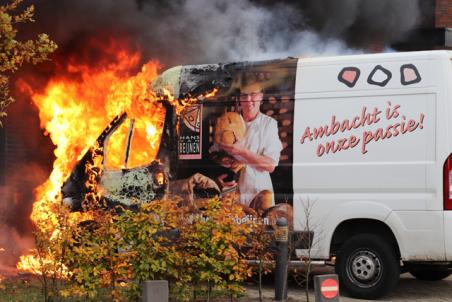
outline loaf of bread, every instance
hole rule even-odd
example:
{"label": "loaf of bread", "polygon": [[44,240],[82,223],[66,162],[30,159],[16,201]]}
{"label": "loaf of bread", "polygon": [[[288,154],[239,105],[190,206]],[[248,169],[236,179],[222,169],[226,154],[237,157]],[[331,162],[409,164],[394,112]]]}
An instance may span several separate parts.
{"label": "loaf of bread", "polygon": [[226,112],[217,119],[215,127],[215,142],[218,144],[231,145],[241,140],[245,137],[246,130],[246,126],[244,121],[241,115],[235,112]]}

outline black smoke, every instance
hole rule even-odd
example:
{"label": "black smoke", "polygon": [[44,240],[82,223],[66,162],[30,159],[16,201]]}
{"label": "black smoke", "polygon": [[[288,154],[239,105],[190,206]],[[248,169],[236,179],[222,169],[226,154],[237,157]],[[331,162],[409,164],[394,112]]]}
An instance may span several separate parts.
{"label": "black smoke", "polygon": [[421,10],[419,0],[312,0],[305,1],[235,0],[179,0],[167,1],[145,0],[80,0],[76,1],[62,0],[43,0],[36,4],[36,22],[33,26],[35,30],[49,33],[63,50],[70,46],[72,50],[84,45],[86,37],[95,36],[101,39],[105,36],[126,35],[130,37],[131,47],[142,48],[146,59],[157,58],[165,65],[207,63],[243,60],[253,60],[307,55],[340,54],[354,52],[365,52],[376,43],[385,47],[403,40],[409,32],[419,26],[425,16]]}

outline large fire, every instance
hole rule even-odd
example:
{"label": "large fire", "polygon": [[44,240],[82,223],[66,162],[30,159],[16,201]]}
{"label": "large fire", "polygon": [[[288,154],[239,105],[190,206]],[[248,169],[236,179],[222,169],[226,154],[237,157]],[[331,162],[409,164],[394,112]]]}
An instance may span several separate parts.
{"label": "large fire", "polygon": [[[31,85],[23,81],[18,85],[22,90],[30,94],[32,101],[38,107],[41,126],[46,132],[56,147],[54,151],[56,159],[53,165],[53,170],[48,180],[36,189],[36,200],[34,204],[31,218],[39,230],[45,230],[50,234],[56,230],[57,220],[57,204],[61,203],[61,186],[70,173],[75,164],[94,143],[99,135],[115,116],[125,112],[132,118],[140,116],[140,123],[135,124],[135,129],[143,129],[134,134],[134,147],[137,151],[132,159],[134,165],[149,163],[156,155],[162,131],[162,125],[165,114],[165,110],[155,94],[149,90],[149,82],[156,77],[159,63],[155,61],[151,61],[143,65],[137,75],[130,75],[137,68],[141,58],[139,53],[129,52],[116,45],[109,45],[108,54],[114,53],[114,63],[99,62],[95,67],[87,64],[75,64],[73,60],[69,60],[62,73],[50,79],[43,91],[34,91]],[[28,270],[34,261],[30,256],[22,256],[17,268]],[[120,166],[122,162],[120,158],[110,158],[111,164]],[[108,148],[121,148],[119,141]],[[111,149],[111,154],[122,154]]]}
{"label": "large fire", "polygon": [[[150,61],[142,66],[138,74],[130,75],[140,68],[140,53],[127,51],[119,43],[114,42],[102,47],[108,60],[100,59],[96,65],[80,63],[68,58],[66,66],[57,65],[63,71],[51,78],[43,90],[35,91],[31,85],[25,81],[19,82],[19,88],[29,95],[38,109],[41,126],[49,136],[55,146],[54,154],[56,158],[49,179],[35,190],[36,198],[31,216],[32,220],[38,229],[53,237],[58,235],[58,219],[61,215],[61,188],[76,163],[85,154],[88,149],[95,146],[96,139],[113,119],[125,111],[131,120],[140,117],[134,124],[134,132],[131,147],[134,151],[128,160],[129,166],[138,166],[148,164],[156,157],[163,128],[165,109],[162,103],[162,97],[150,90],[150,83],[157,75],[159,65],[158,61]],[[105,165],[124,169],[124,139],[113,139],[114,135],[127,133],[129,125],[123,124],[113,135],[108,146],[109,159],[104,161]],[[194,101],[214,96],[218,89],[197,96],[189,96],[182,100],[175,100],[168,90],[164,90],[164,98],[173,105],[177,114]],[[21,270],[37,272],[36,268],[53,259],[38,259],[32,255],[23,255],[17,266]],[[72,223],[77,223],[88,214],[72,213],[70,217]]]}
{"label": "large fire", "polygon": [[[125,162],[130,166],[142,166],[151,162],[156,157],[163,128],[165,109],[162,103],[162,97],[174,106],[176,114],[180,114],[184,107],[195,101],[213,96],[217,92],[217,88],[198,96],[188,96],[182,100],[175,100],[168,90],[163,91],[164,97],[150,90],[150,83],[157,75],[159,65],[158,61],[150,61],[139,68],[141,58],[139,53],[128,51],[115,41],[107,45],[101,47],[105,53],[105,58],[100,58],[96,64],[77,63],[75,59],[68,58],[65,64],[57,64],[57,68],[62,70],[48,81],[44,89],[34,90],[30,82],[22,81],[18,83],[20,89],[29,95],[38,109],[41,126],[49,136],[55,147],[54,153],[56,158],[53,164],[53,169],[47,181],[36,189],[31,219],[39,230],[53,238],[59,235],[58,220],[61,216],[61,187],[70,174],[77,161],[92,147],[96,148],[95,143],[98,137],[115,117],[125,112],[130,120],[134,122],[134,132],[131,147],[134,153],[124,162],[124,139],[113,137],[118,134],[127,134],[131,125],[123,124],[113,134],[107,146],[109,157],[103,161],[107,167],[124,168]],[[39,273],[36,268],[54,259],[39,259],[32,255],[23,255],[17,265],[19,269]],[[71,213],[69,219],[72,224],[80,222],[87,214]]]}
{"label": "large fire", "polygon": [[[53,78],[49,81],[44,92],[35,92],[31,91],[33,103],[38,107],[41,125],[46,130],[56,148],[54,152],[56,157],[53,170],[47,182],[38,188],[36,193],[37,199],[33,208],[32,219],[39,227],[43,224],[47,227],[55,221],[50,205],[59,199],[60,190],[64,181],[69,175],[74,165],[94,143],[99,135],[114,117],[124,112],[128,112],[129,116],[139,116],[144,123],[135,125],[135,128],[144,128],[150,137],[143,137],[139,138],[141,152],[136,153],[141,155],[136,160],[148,163],[150,159],[154,158],[158,150],[157,142],[161,136],[162,124],[165,112],[163,107],[149,91],[149,83],[157,74],[158,62],[150,62],[145,64],[137,75],[129,77],[129,71],[135,69],[140,59],[139,54],[135,53],[130,54],[120,50],[116,56],[117,62],[106,66],[67,65],[67,74]],[[111,148],[120,148],[119,144]],[[112,150],[112,154],[120,154]]]}

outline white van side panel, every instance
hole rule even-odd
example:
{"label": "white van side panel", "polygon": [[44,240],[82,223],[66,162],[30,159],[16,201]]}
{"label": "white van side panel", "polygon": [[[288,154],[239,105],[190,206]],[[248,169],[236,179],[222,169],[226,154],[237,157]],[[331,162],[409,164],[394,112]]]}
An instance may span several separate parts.
{"label": "white van side panel", "polygon": [[[303,213],[308,203],[313,208],[310,219],[316,238],[311,252],[313,258],[328,259],[331,240],[335,230],[340,223],[349,219],[373,219],[385,223],[394,233],[404,260],[445,260],[442,188],[442,166],[450,150],[445,120],[450,114],[450,109],[446,104],[445,78],[443,72],[446,52],[429,52],[413,54],[383,54],[379,56],[360,56],[324,60],[320,59],[300,59],[297,72],[294,121],[294,162],[293,167],[294,189],[294,224],[296,230],[305,230]],[[373,114],[372,123],[363,123],[357,127],[319,135],[327,124],[331,129],[335,122],[352,121],[356,116],[358,121],[363,112]],[[357,67],[360,71],[360,77],[354,87],[348,87],[338,80],[338,75],[345,66]],[[378,64],[393,75],[383,88],[366,81]],[[421,78],[419,82],[408,85],[401,84],[401,66],[409,64],[415,66]],[[401,123],[410,124],[410,130],[402,133]],[[337,146],[340,140],[342,149],[327,149],[327,144]],[[387,131],[393,135],[381,139],[381,133]],[[452,239],[445,243],[452,254]],[[397,136],[393,130],[396,126],[400,130]],[[447,224],[452,231],[452,223]]]}
{"label": "white van side panel", "polygon": [[387,225],[390,225],[398,242],[402,260],[418,261],[445,261],[444,249],[440,246],[444,242],[443,221],[443,211],[393,211],[385,221]]}
{"label": "white van side panel", "polygon": [[[446,99],[445,114],[447,115],[444,122],[444,138],[447,143],[444,160],[452,151],[452,89],[452,53],[451,51],[448,59],[449,63],[444,63],[445,69],[444,73],[445,87],[445,101]],[[446,260],[452,261],[452,211],[444,211],[444,219],[445,241]]]}
{"label": "white van side panel", "polygon": [[[312,245],[311,254],[312,258],[324,259],[328,259],[330,244],[334,229],[330,226],[338,226],[341,222],[352,219],[375,219],[380,221],[384,221],[390,213],[391,209],[383,204],[364,200],[356,201],[350,201],[355,197],[347,194],[342,195],[343,200],[338,200],[338,196],[334,194],[320,194],[317,196],[319,201],[310,198],[309,196],[301,198],[301,196],[297,194],[294,201],[294,224],[295,230],[304,230],[306,218],[304,214],[308,208],[311,212],[309,226],[314,232],[314,236]],[[297,253],[298,256],[305,255],[300,249]],[[325,211],[325,208],[335,209],[333,211]],[[349,211],[352,207],[353,211]]]}
{"label": "white van side panel", "polygon": [[445,242],[446,258],[448,261],[452,261],[452,211],[445,211],[444,214],[444,220],[445,238]]}

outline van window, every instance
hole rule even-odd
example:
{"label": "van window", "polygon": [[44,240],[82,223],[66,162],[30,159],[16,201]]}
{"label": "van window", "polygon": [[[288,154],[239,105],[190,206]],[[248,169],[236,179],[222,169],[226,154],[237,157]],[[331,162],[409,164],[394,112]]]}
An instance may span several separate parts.
{"label": "van window", "polygon": [[132,168],[141,167],[150,164],[154,160],[159,147],[162,129],[163,125],[155,125],[155,123],[152,123],[143,119],[138,119],[134,121],[133,134],[131,138],[130,148],[127,163],[127,168]]}
{"label": "van window", "polygon": [[105,168],[109,170],[128,169],[142,167],[151,163],[156,157],[159,147],[163,129],[163,121],[152,121],[153,116],[145,116],[137,119],[133,119],[127,118],[106,140],[104,152],[104,162]]}
{"label": "van window", "polygon": [[130,126],[130,120],[128,119],[120,125],[107,139],[105,146],[104,153],[104,164],[107,169],[112,170],[116,170],[120,169],[125,168],[125,153],[128,134]]}

